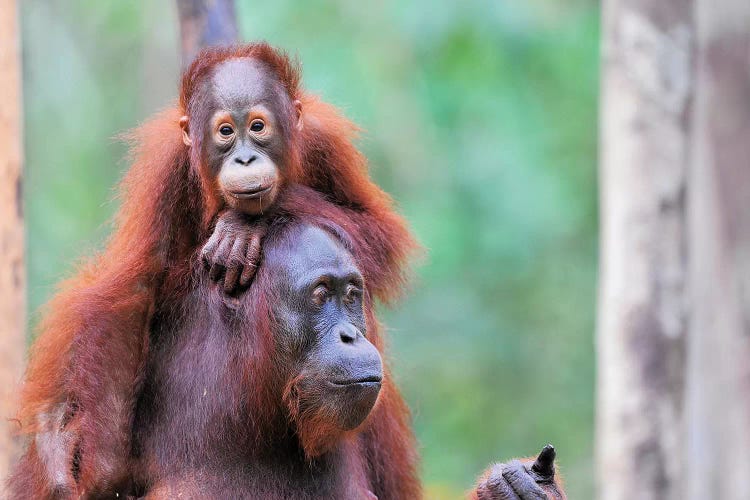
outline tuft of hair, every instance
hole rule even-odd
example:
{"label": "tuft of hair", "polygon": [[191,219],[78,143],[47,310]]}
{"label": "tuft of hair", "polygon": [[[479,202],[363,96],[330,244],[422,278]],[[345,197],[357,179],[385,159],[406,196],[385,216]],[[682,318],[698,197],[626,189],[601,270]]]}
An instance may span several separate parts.
{"label": "tuft of hair", "polygon": [[182,76],[179,102],[183,111],[187,110],[189,102],[197,87],[211,72],[218,64],[229,59],[238,58],[252,58],[265,64],[278,79],[285,89],[291,99],[298,99],[301,93],[300,84],[301,74],[299,62],[295,59],[290,58],[285,51],[273,47],[264,41],[255,43],[210,47],[205,49],[200,52]]}

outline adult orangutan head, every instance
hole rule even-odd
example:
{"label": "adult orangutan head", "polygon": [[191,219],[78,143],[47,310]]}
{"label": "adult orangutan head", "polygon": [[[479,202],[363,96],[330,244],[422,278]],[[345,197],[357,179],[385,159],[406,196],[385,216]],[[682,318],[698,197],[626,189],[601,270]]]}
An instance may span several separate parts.
{"label": "adult orangutan head", "polygon": [[364,312],[365,284],[352,256],[337,238],[327,231],[311,225],[303,225],[286,232],[281,240],[267,248],[264,264],[266,271],[276,277],[275,303],[272,307],[275,319],[276,357],[286,372],[287,380],[283,398],[293,424],[308,455],[320,454],[346,432],[357,428],[367,417],[377,400],[383,376],[383,370],[379,352],[368,339]]}

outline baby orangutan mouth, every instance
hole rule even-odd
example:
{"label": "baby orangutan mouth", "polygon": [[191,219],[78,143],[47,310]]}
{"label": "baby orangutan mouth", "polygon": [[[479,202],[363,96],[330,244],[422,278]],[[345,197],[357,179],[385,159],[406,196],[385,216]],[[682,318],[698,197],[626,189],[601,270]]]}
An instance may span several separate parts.
{"label": "baby orangutan mouth", "polygon": [[274,184],[272,183],[265,186],[260,186],[256,188],[246,189],[248,190],[234,191],[230,192],[231,195],[237,198],[242,199],[254,199],[259,198],[271,192],[274,188]]}

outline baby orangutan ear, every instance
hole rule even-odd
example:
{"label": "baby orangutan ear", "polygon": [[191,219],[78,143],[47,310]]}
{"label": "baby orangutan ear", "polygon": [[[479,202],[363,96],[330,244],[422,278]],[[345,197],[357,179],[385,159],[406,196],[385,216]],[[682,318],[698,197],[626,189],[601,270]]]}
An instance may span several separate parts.
{"label": "baby orangutan ear", "polygon": [[189,147],[193,144],[189,136],[189,117],[185,115],[180,118],[179,123],[182,130],[182,138],[185,145]]}
{"label": "baby orangutan ear", "polygon": [[295,109],[297,117],[296,129],[301,131],[303,128],[302,109],[302,105],[300,100],[294,100],[293,104],[294,104]]}

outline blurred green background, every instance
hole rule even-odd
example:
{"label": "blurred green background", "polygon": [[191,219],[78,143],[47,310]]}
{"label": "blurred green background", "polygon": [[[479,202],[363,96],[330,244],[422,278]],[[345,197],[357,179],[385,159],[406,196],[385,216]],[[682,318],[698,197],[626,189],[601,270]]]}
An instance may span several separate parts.
{"label": "blurred green background", "polygon": [[[265,39],[301,57],[306,86],[340,107],[366,130],[360,145],[371,160],[373,177],[394,197],[428,252],[407,299],[395,310],[381,312],[390,330],[390,356],[398,381],[412,409],[422,455],[427,498],[459,498],[489,462],[537,452],[548,441],[557,446],[570,498],[592,498],[593,387],[594,383],[593,337],[596,267],[596,140],[599,4],[581,0],[472,1],[238,1],[240,31],[245,40]],[[127,166],[117,134],[134,126],[176,97],[179,68],[177,14],[172,0],[150,2],[37,0],[22,3],[29,289],[32,312],[51,296],[59,279],[72,271],[77,258],[98,248],[109,231],[108,221],[114,211],[113,187]]]}

